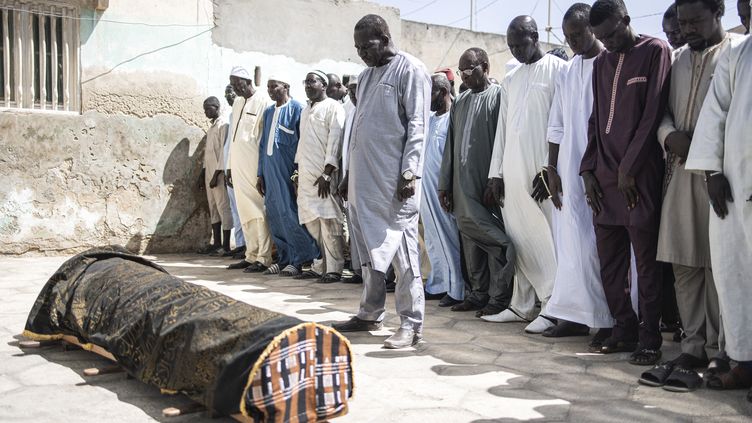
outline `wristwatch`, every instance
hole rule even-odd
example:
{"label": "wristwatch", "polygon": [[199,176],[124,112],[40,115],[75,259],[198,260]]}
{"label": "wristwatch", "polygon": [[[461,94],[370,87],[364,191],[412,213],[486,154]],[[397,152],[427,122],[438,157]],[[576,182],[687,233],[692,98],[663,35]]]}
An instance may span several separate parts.
{"label": "wristwatch", "polygon": [[414,179],[414,174],[411,170],[407,170],[402,173],[402,178],[409,181]]}
{"label": "wristwatch", "polygon": [[326,174],[322,174],[321,177],[325,180],[323,181],[330,182],[332,178],[331,177],[331,176]]}

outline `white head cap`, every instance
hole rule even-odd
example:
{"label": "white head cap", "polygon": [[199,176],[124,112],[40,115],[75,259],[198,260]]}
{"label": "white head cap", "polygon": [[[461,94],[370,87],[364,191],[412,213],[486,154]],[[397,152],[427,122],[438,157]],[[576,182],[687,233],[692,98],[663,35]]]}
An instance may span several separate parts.
{"label": "white head cap", "polygon": [[274,75],[270,75],[268,78],[269,81],[276,81],[280,82],[284,84],[291,85],[289,82],[289,78],[282,77],[281,75],[277,74],[272,74]]}
{"label": "white head cap", "polygon": [[242,66],[234,66],[231,71],[230,76],[234,76],[240,78],[248,80],[251,80],[252,78],[249,73],[247,69]]}

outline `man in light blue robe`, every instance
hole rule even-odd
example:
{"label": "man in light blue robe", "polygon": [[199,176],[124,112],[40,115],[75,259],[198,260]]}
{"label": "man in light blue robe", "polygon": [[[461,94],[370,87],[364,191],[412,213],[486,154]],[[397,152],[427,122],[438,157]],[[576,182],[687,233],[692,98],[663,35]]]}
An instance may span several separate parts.
{"label": "man in light blue robe", "polygon": [[450,82],[442,72],[432,75],[431,110],[432,112],[426,137],[424,159],[424,172],[422,180],[424,196],[419,207],[424,229],[424,237],[431,268],[425,288],[426,292],[431,295],[445,294],[438,306],[447,307],[459,303],[464,299],[464,281],[461,269],[459,232],[454,216],[442,209],[438,194],[438,182],[449,123],[450,110],[452,102]]}
{"label": "man in light blue robe", "polygon": [[[245,240],[243,234],[242,227],[238,213],[236,201],[233,187],[229,185],[226,186],[230,203],[234,226],[233,225],[235,244],[235,249],[231,251],[235,258],[241,259],[245,257]],[[227,131],[227,138],[224,144],[224,154],[225,160],[224,167],[226,171],[229,167],[229,151],[231,143],[231,136],[230,131]],[[236,95],[232,88],[232,86],[228,84],[225,91],[225,99],[232,108]],[[229,114],[227,121],[232,123],[232,113]]]}
{"label": "man in light blue robe", "polygon": [[293,181],[297,168],[294,162],[300,136],[300,118],[304,106],[299,102],[289,97],[289,85],[279,77],[270,77],[267,85],[269,97],[277,103],[265,109],[263,117],[263,131],[260,139],[257,189],[264,198],[267,220],[278,254],[277,264],[271,266],[263,273],[293,276],[299,274],[303,263],[309,262],[320,255],[314,239],[299,222],[295,188]]}

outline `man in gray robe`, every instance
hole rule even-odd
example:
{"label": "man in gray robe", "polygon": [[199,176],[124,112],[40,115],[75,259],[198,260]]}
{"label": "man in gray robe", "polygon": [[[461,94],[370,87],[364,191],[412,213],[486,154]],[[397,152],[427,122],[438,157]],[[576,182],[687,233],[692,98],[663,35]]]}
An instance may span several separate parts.
{"label": "man in gray robe", "polygon": [[452,307],[452,311],[465,311],[478,310],[476,316],[497,314],[509,306],[514,273],[515,251],[504,230],[499,207],[487,187],[487,176],[489,170],[501,101],[502,88],[490,83],[488,76],[490,68],[487,52],[479,48],[472,48],[465,51],[459,62],[459,71],[463,82],[469,89],[457,97],[450,113],[450,121],[438,185],[439,197],[445,210],[453,212],[462,238],[463,251],[469,279],[469,291],[464,301]]}
{"label": "man in gray robe", "polygon": [[417,59],[395,48],[386,20],[376,15],[366,15],[355,25],[354,40],[358,54],[368,67],[359,76],[357,94],[358,102],[349,145],[349,170],[340,187],[341,195],[350,202],[351,228],[361,265],[364,282],[364,289],[358,314],[346,322],[335,324],[334,328],[342,332],[378,330],[385,315],[386,288],[383,281],[389,265],[393,265],[398,280],[395,295],[396,308],[401,320],[399,330],[384,342],[386,348],[403,348],[416,344],[422,337],[424,309],[424,292],[419,268],[418,223],[425,132],[430,114],[431,80],[423,64]]}

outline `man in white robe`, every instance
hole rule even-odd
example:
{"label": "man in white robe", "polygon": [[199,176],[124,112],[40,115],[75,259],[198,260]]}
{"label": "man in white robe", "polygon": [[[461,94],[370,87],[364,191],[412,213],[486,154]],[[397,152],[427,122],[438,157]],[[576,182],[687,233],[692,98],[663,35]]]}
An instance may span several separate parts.
{"label": "man in white robe", "polygon": [[317,242],[322,257],[314,261],[312,268],[295,277],[297,279],[317,279],[323,283],[340,282],[344,264],[343,247],[343,227],[344,219],[340,197],[336,191],[338,170],[340,161],[341,136],[345,118],[345,112],[341,103],[326,94],[328,76],[319,70],[306,74],[305,89],[309,105],[302,111],[300,127],[301,135],[295,159],[299,171],[297,197],[299,221]]}
{"label": "man in white robe", "polygon": [[[543,52],[538,41],[537,24],[530,16],[520,16],[513,20],[507,31],[507,41],[512,53],[521,64],[506,76],[502,82],[503,93],[489,177],[494,192],[500,200],[505,227],[514,245],[517,254],[514,290],[510,306],[498,314],[482,316],[484,320],[494,322],[532,322],[524,329],[530,333],[541,333],[556,323],[545,315],[546,305],[551,295],[556,274],[556,260],[551,226],[552,204],[547,200],[539,204],[532,196],[531,183],[548,161],[548,146],[546,140],[549,114],[555,91],[555,80],[567,64],[559,58]],[[535,311],[536,294],[542,304],[541,314],[537,317]]]}
{"label": "man in white robe", "polygon": [[232,120],[229,131],[231,135],[230,141],[228,181],[234,189],[239,216],[246,244],[245,259],[228,267],[230,269],[244,269],[244,272],[262,272],[271,265],[272,247],[271,238],[265,217],[263,198],[256,189],[259,148],[259,142],[263,125],[263,111],[274,103],[265,91],[255,89],[249,72],[241,66],[237,66],[231,71],[230,82],[237,95],[233,105]]}
{"label": "man in white robe", "polygon": [[385,313],[386,288],[383,280],[388,268],[392,263],[397,279],[395,301],[400,320],[400,329],[383,343],[388,348],[404,348],[415,344],[422,339],[424,308],[424,293],[419,267],[418,226],[425,131],[429,121],[431,81],[424,65],[414,57],[398,50],[393,43],[388,26],[382,16],[366,15],[355,25],[354,40],[358,54],[368,67],[358,78],[357,108],[349,149],[349,172],[340,187],[344,197],[350,202],[351,227],[362,266],[364,289],[358,314],[347,322],[336,324],[335,328],[341,331],[365,331],[379,329]]}
{"label": "man in white robe", "polygon": [[[710,215],[709,232],[711,263],[720,305],[726,352],[731,359],[739,362],[739,366],[730,372],[731,379],[745,378],[752,381],[752,272],[752,165],[752,132],[750,128],[750,111],[752,107],[752,40],[748,37],[732,41],[731,47],[720,55],[709,90],[700,113],[685,166],[689,170],[705,171],[708,193],[714,213]],[[709,380],[707,386],[723,388],[726,383],[717,384]]]}
{"label": "man in white robe", "polygon": [[590,328],[606,328],[594,337],[593,343],[596,348],[609,334],[614,322],[607,304],[600,276],[600,268],[592,219],[592,212],[586,202],[584,186],[579,173],[580,164],[587,145],[588,122],[593,106],[592,75],[594,58],[605,48],[593,35],[589,22],[590,5],[577,3],[569,8],[563,18],[563,31],[569,45],[575,54],[566,71],[560,74],[549,119],[548,134],[549,147],[548,186],[553,203],[556,209],[553,214],[554,239],[556,244],[557,266],[553,292],[546,309],[547,315],[557,319],[557,325],[542,332],[545,337],[557,337],[587,335]]}

